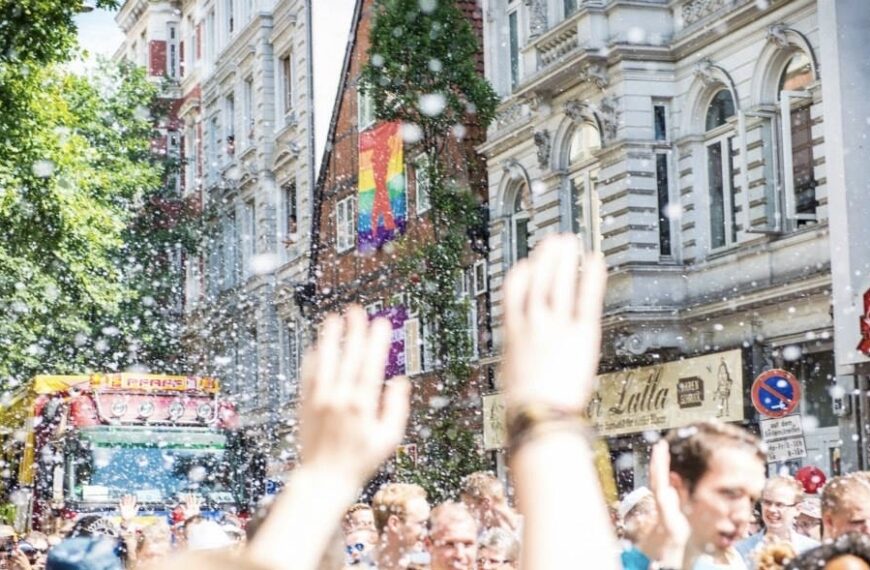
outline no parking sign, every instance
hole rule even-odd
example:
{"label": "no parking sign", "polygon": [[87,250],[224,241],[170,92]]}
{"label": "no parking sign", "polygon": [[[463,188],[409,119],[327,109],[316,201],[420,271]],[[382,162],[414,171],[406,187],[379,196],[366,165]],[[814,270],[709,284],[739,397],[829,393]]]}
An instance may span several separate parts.
{"label": "no parking sign", "polygon": [[801,390],[800,383],[794,375],[782,369],[772,369],[761,374],[754,380],[751,390],[751,397],[753,405],[757,411],[763,415],[774,418],[784,417],[792,412],[799,405],[801,397]]}

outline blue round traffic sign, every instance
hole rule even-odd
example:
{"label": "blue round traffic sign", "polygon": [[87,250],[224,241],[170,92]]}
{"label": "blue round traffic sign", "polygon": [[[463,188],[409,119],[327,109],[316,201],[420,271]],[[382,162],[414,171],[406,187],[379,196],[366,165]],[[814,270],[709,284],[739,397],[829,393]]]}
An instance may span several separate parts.
{"label": "blue round traffic sign", "polygon": [[801,397],[801,388],[800,383],[794,375],[782,369],[773,369],[760,374],[754,381],[751,390],[751,397],[753,405],[758,412],[769,417],[778,418],[790,414],[799,405]]}

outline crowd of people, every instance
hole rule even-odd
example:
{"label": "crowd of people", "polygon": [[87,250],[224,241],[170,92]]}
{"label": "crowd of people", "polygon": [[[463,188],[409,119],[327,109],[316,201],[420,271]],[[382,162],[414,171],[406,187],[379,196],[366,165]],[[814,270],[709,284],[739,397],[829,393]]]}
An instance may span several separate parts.
{"label": "crowd of people", "polygon": [[[111,569],[115,568],[348,570],[353,568],[455,570],[491,569],[556,570],[587,568],[597,570],[774,570],[870,570],[870,473],[858,472],[835,478],[813,492],[787,474],[768,478],[765,450],[757,437],[740,426],[709,421],[674,429],[652,446],[647,486],[633,490],[617,505],[606,505],[594,461],[595,433],[583,413],[593,391],[598,363],[606,269],[599,254],[582,255],[574,236],[552,236],[511,270],[504,290],[505,345],[502,375],[507,412],[508,453],[514,501],[501,480],[484,471],[467,476],[451,501],[433,505],[422,486],[390,481],[377,490],[370,503],[357,502],[361,488],[402,441],[409,413],[410,384],[404,377],[383,381],[391,337],[390,323],[370,319],[359,306],[327,318],[303,363],[299,438],[302,460],[281,493],[243,528],[237,520],[206,520],[191,506],[173,527],[159,523],[138,529],[123,523],[114,534],[104,519],[77,523],[66,538],[33,533],[6,550],[8,568]],[[122,510],[122,524],[136,509],[128,502]]]}

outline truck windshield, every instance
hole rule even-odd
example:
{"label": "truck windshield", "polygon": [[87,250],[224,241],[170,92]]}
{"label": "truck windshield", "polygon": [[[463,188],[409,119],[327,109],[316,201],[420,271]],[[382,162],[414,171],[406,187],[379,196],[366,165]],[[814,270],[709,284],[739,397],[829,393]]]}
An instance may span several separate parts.
{"label": "truck windshield", "polygon": [[194,493],[205,497],[214,503],[232,503],[235,497],[232,471],[226,456],[224,436],[212,434],[204,438],[176,437],[153,435],[149,442],[137,437],[123,438],[114,433],[112,438],[90,437],[82,438],[74,452],[68,455],[68,493],[73,500],[87,502],[114,502],[126,494],[134,494],[140,503],[164,503],[177,500],[179,494]]}

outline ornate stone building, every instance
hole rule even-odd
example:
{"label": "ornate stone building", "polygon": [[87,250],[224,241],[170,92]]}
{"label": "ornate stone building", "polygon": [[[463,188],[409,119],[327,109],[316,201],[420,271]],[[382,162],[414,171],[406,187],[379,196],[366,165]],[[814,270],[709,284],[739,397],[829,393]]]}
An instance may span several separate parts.
{"label": "ornate stone building", "polygon": [[[625,488],[643,479],[649,435],[681,423],[693,407],[757,428],[762,418],[750,404],[752,379],[769,368],[782,368],[795,375],[802,393],[789,396],[799,402],[805,448],[770,456],[776,465],[814,464],[836,474],[849,445],[842,440],[851,419],[839,400],[834,359],[829,195],[842,189],[842,181],[830,178],[827,163],[832,144],[822,86],[839,80],[835,53],[825,52],[819,23],[825,2],[807,0],[484,0],[487,75],[502,95],[500,114],[480,149],[488,159],[490,220],[490,280],[495,348],[501,348],[502,288],[505,272],[550,232],[574,232],[587,248],[603,251],[610,269],[602,372],[620,372],[603,378],[594,420],[609,438],[614,465]],[[621,405],[607,405],[608,397],[631,397],[636,388],[637,422],[614,416]],[[699,384],[686,383],[680,368],[661,368],[660,363],[677,362],[706,369]],[[668,400],[658,408],[640,405],[646,385],[652,391],[666,389]],[[866,14],[867,4],[850,3],[848,10]]]}
{"label": "ornate stone building", "polygon": [[[198,358],[198,368],[188,372],[213,374],[221,380],[228,396],[237,403],[247,429],[260,440],[273,459],[269,469],[277,474],[293,461],[292,446],[283,439],[293,422],[300,354],[305,335],[295,293],[307,276],[311,219],[311,194],[313,186],[313,127],[310,18],[310,0],[127,0],[118,17],[119,23],[133,13],[138,25],[125,27],[129,52],[138,55],[151,35],[162,44],[149,43],[151,68],[156,54],[166,62],[157,75],[168,80],[178,95],[178,136],[174,143],[183,165],[180,191],[200,204],[206,219],[206,231],[200,254],[186,259],[185,336],[190,352]],[[139,39],[140,28],[149,32]],[[156,14],[168,15],[158,22]]]}

